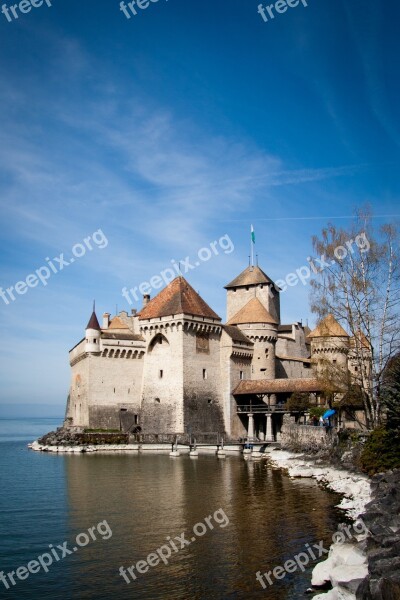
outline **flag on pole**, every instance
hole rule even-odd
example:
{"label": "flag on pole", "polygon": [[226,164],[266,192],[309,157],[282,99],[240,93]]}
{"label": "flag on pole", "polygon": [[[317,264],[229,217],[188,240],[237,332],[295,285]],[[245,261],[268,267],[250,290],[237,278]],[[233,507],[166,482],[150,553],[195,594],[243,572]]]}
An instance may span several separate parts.
{"label": "flag on pole", "polygon": [[252,224],[251,226],[251,239],[253,243],[254,245],[255,243],[255,234],[254,229]]}

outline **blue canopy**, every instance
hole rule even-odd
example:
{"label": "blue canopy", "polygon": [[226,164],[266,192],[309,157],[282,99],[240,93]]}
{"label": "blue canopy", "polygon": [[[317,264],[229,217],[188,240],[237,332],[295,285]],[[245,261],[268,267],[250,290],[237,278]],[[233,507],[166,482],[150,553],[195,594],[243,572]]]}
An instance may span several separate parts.
{"label": "blue canopy", "polygon": [[337,412],[333,409],[328,409],[323,415],[323,419],[329,418],[330,417],[336,413]]}

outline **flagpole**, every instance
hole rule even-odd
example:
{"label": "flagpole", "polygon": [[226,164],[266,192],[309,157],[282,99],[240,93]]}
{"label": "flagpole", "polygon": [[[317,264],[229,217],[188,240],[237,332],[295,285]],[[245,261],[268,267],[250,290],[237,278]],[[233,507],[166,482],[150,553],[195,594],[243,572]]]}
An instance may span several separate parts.
{"label": "flagpole", "polygon": [[250,238],[251,250],[251,267],[255,266],[254,265],[254,251],[253,247],[254,245],[253,238],[252,233],[253,235],[253,227],[251,224],[251,234]]}

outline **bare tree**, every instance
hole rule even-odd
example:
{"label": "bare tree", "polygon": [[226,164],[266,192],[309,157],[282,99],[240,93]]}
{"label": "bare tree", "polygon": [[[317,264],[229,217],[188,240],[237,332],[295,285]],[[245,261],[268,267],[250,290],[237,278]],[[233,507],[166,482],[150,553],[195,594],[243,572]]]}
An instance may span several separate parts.
{"label": "bare tree", "polygon": [[358,212],[349,231],[330,225],[323,229],[320,237],[313,236],[313,247],[318,257],[311,262],[314,273],[311,296],[312,304],[312,311],[322,318],[331,313],[351,335],[349,351],[349,366],[355,383],[361,391],[368,427],[376,427],[381,421],[381,398],[380,389],[383,375],[388,362],[400,349],[400,324],[399,320],[400,298],[399,238],[397,226],[387,224],[374,231],[371,212],[367,209]]}

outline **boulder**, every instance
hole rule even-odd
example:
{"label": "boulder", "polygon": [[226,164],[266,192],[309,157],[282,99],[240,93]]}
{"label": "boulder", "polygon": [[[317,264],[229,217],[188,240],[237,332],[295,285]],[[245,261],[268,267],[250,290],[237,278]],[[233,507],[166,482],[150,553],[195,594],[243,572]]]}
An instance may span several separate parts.
{"label": "boulder", "polygon": [[333,587],[342,587],[354,594],[358,591],[357,590],[363,581],[368,575],[368,569],[366,565],[355,566],[353,565],[340,565],[335,567],[334,567],[331,573],[331,582]]}

